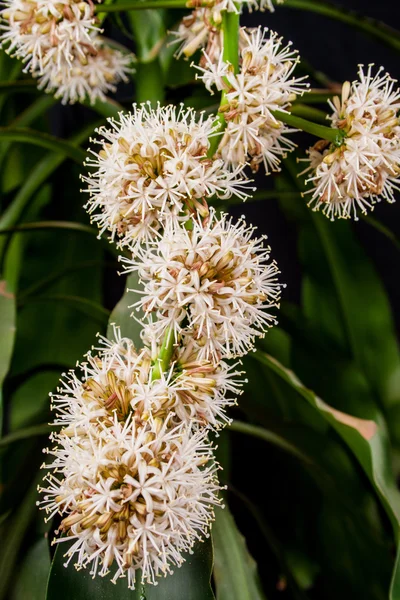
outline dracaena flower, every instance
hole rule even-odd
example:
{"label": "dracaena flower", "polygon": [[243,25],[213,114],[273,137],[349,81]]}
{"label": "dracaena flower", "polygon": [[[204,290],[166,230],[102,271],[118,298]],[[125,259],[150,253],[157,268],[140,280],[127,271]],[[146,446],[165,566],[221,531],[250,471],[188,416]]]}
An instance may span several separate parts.
{"label": "dracaena flower", "polygon": [[101,127],[98,131],[100,138],[94,141],[102,147],[99,153],[91,149],[87,164],[92,173],[82,179],[88,184],[87,191],[91,197],[85,206],[102,233],[107,230],[111,232],[111,238],[119,240],[121,245],[130,244],[134,252],[140,243],[154,241],[157,230],[167,221],[182,222],[198,211],[207,215],[206,198],[215,195],[220,198],[228,198],[234,194],[244,199],[248,196],[248,184],[241,175],[241,167],[232,172],[226,169],[223,161],[207,159],[207,153],[210,144],[209,137],[213,130],[214,117],[197,116],[194,110],[170,106],[153,109],[146,105],[134,105],[132,113],[120,114],[118,119],[109,119],[109,127]]}
{"label": "dracaena flower", "polygon": [[195,428],[211,427],[217,429],[229,421],[225,413],[227,407],[236,403],[236,396],[241,393],[241,372],[236,370],[236,365],[229,365],[223,361],[217,365],[200,358],[191,338],[177,341],[171,363],[164,373],[160,372],[154,378],[154,371],[160,350],[160,344],[152,343],[138,352],[129,338],[122,338],[119,328],[114,328],[114,340],[100,336],[100,344],[95,353],[89,352],[78,370],[73,370],[65,374],[57,393],[52,395],[52,407],[57,413],[55,424],[64,428],[64,432],[72,436],[81,435],[95,423],[108,428],[116,417],[121,422],[131,416],[143,420],[151,418],[165,418],[169,416],[173,425],[183,422]]}
{"label": "dracaena flower", "polygon": [[212,209],[209,217],[204,224],[200,219],[194,220],[192,229],[176,228],[173,223],[167,223],[163,235],[155,246],[142,249],[137,258],[123,260],[127,269],[137,271],[144,286],[143,294],[137,305],[148,314],[155,313],[156,319],[147,325],[152,335],[161,338],[167,328],[171,328],[178,334],[183,333],[192,337],[200,359],[219,361],[223,357],[229,357],[246,354],[252,347],[255,338],[276,322],[271,312],[278,306],[281,287],[277,278],[278,271],[275,262],[269,260],[270,249],[263,246],[263,238],[253,238],[254,228],[250,227],[242,220],[235,224],[224,214],[219,220]]}
{"label": "dracaena flower", "polygon": [[78,435],[72,434],[70,428],[51,435],[53,447],[46,451],[52,461],[42,467],[50,470],[40,491],[43,496],[39,505],[47,511],[49,518],[58,513],[63,517],[57,533],[64,534],[53,542],[66,544],[67,567],[72,560],[76,568],[88,568],[93,576],[109,576],[114,583],[120,576],[126,578],[127,586],[133,589],[139,568],[142,583],[156,584],[158,578],[170,573],[184,562],[183,553],[190,552],[196,541],[207,535],[210,523],[213,519],[213,508],[220,503],[217,495],[220,488],[216,476],[218,467],[213,458],[212,448],[206,438],[206,430],[193,432],[182,423],[171,428],[170,418],[141,420],[131,415],[121,421],[115,411],[110,423],[99,421],[93,423]]}
{"label": "dracaena flower", "polygon": [[110,46],[104,43],[98,37],[96,47],[96,53],[88,55],[84,64],[75,56],[70,65],[65,62],[61,66],[53,61],[47,63],[39,80],[38,87],[48,93],[53,93],[56,98],[60,98],[63,104],[81,102],[88,98],[93,105],[96,100],[104,100],[107,93],[115,93],[116,85],[121,81],[128,82],[128,73],[132,72],[132,56]]}
{"label": "dracaena flower", "polygon": [[331,219],[353,217],[357,220],[359,211],[365,214],[378,201],[383,198],[389,202],[395,202],[394,191],[399,190],[400,160],[400,124],[398,116],[400,108],[400,92],[394,79],[381,68],[373,75],[373,64],[365,71],[361,65],[359,71],[359,79],[352,83],[346,82],[343,86],[341,98],[337,97],[330,104],[333,112],[330,118],[333,128],[338,128],[343,134],[335,144],[322,140],[318,141],[309,151],[308,161],[310,165],[305,172],[311,172],[308,182],[312,183],[312,188],[305,193],[311,194],[310,205],[316,210],[320,210]]}
{"label": "dracaena flower", "polygon": [[228,123],[217,153],[233,168],[248,161],[254,171],[261,162],[267,172],[280,170],[280,160],[296,146],[286,135],[293,131],[276,117],[273,111],[288,111],[293,100],[307,89],[304,77],[298,78],[292,74],[299,60],[297,53],[290,45],[284,45],[282,39],[274,33],[260,27],[256,29],[247,30],[243,27],[240,31],[240,66],[239,73],[234,73],[232,66],[224,61],[220,55],[217,63],[205,52],[202,65],[197,67],[201,74],[198,76],[212,93],[213,88],[225,92],[225,103],[220,109]]}
{"label": "dracaena flower", "polygon": [[74,0],[5,0],[6,7],[0,12],[2,33],[0,39],[2,45],[8,53],[24,62],[26,71],[39,80],[39,88],[54,94],[65,103],[73,103],[78,100],[83,101],[87,96],[93,104],[97,98],[104,99],[104,95],[110,91],[115,91],[115,85],[121,80],[126,80],[129,72],[132,58],[106,45],[104,40],[99,35],[100,31],[94,15],[94,5],[92,1],[85,2]]}

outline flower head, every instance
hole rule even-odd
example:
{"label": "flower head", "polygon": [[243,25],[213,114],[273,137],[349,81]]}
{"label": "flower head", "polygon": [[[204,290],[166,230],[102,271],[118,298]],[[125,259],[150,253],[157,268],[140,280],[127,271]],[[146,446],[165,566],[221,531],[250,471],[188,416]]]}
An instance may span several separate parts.
{"label": "flower head", "polygon": [[121,245],[130,244],[133,250],[142,242],[154,240],[157,230],[168,220],[185,220],[193,213],[207,214],[206,198],[215,195],[221,198],[227,198],[234,194],[246,199],[247,184],[241,176],[241,168],[231,172],[225,169],[223,161],[208,159],[209,137],[213,130],[213,117],[206,118],[202,115],[197,119],[194,110],[170,106],[153,109],[146,105],[133,105],[133,113],[121,114],[117,120],[109,119],[110,128],[102,127],[97,131],[102,138],[95,141],[102,147],[98,153],[92,150],[87,165],[94,171],[84,179],[88,185],[87,192],[91,195],[86,207],[102,233],[109,229],[112,239],[119,238]]}
{"label": "flower head", "polygon": [[52,456],[52,463],[43,465],[49,472],[40,491],[44,496],[40,504],[51,517],[57,513],[61,513],[62,519],[59,529],[64,535],[54,542],[72,542],[67,551],[67,564],[74,559],[76,568],[89,567],[92,575],[110,575],[114,582],[120,577],[127,577],[128,586],[134,589],[137,571],[141,569],[141,582],[154,584],[158,578],[172,572],[173,566],[180,566],[184,560],[182,554],[191,550],[196,541],[208,534],[209,525],[213,518],[213,506],[220,504],[217,494],[220,489],[216,477],[217,465],[213,459],[212,448],[207,441],[205,430],[193,433],[182,423],[175,427],[170,427],[170,419],[150,419],[144,422],[132,416],[121,422],[115,413],[109,423],[101,422],[94,423],[77,436],[64,429],[50,437],[55,445],[47,453]]}
{"label": "flower head", "polygon": [[132,56],[102,43],[98,37],[96,53],[88,56],[84,64],[75,56],[71,64],[64,63],[60,68],[55,62],[47,63],[39,80],[39,89],[43,89],[49,93],[54,93],[55,98],[60,98],[63,104],[70,103],[83,102],[87,97],[93,105],[97,99],[104,100],[107,93],[115,93],[116,85],[121,81],[128,82],[128,73],[132,72]]}
{"label": "flower head", "polygon": [[314,187],[307,193],[312,194],[310,203],[314,210],[320,210],[333,220],[337,217],[358,219],[357,212],[366,213],[382,196],[389,202],[394,202],[394,191],[399,190],[400,160],[400,123],[398,115],[400,108],[400,91],[396,86],[396,81],[381,69],[373,76],[372,64],[365,73],[361,65],[359,71],[359,80],[344,83],[341,100],[337,97],[330,104],[334,113],[330,116],[332,127],[340,129],[343,133],[342,139],[335,145],[323,140],[318,142],[309,151],[310,166],[305,172],[312,171],[308,180]]}
{"label": "flower head", "polygon": [[29,71],[34,77],[39,79],[39,88],[52,93],[58,98],[70,103],[89,97],[92,104],[98,98],[103,99],[106,92],[115,91],[115,85],[121,80],[126,80],[130,70],[131,57],[109,47],[99,35],[100,31],[94,15],[94,5],[92,1],[64,0],[5,0],[6,8],[1,11],[1,27],[4,31],[0,37],[1,43],[8,53],[22,60],[25,64],[25,71]]}
{"label": "flower head", "polygon": [[226,162],[234,167],[249,161],[254,171],[260,163],[264,163],[266,171],[279,170],[280,159],[296,146],[285,135],[293,131],[273,115],[274,110],[287,111],[296,95],[303,94],[307,86],[302,79],[294,77],[293,72],[299,60],[297,53],[289,45],[284,46],[281,39],[274,33],[260,27],[252,30],[240,29],[240,70],[238,74],[234,73],[232,67],[220,57],[217,63],[205,53],[203,64],[196,68],[202,73],[198,76],[211,92],[213,87],[225,92],[226,103],[221,109],[228,124],[219,147],[219,153]]}
{"label": "flower head", "polygon": [[155,312],[157,320],[147,325],[154,336],[161,337],[168,326],[178,333],[190,335],[197,350],[199,359],[219,361],[221,357],[228,357],[245,354],[252,347],[256,336],[262,336],[265,329],[275,323],[275,319],[269,311],[278,306],[281,287],[277,279],[278,270],[275,262],[269,262],[269,248],[263,246],[263,238],[253,239],[254,228],[248,227],[243,220],[235,224],[225,215],[218,219],[213,209],[205,223],[194,219],[192,231],[176,227],[169,222],[156,246],[141,250],[137,259],[123,259],[128,270],[137,270],[144,287],[143,296],[137,304],[148,314]]}
{"label": "flower head", "polygon": [[210,427],[217,429],[229,421],[225,413],[226,407],[235,403],[237,395],[241,393],[241,373],[223,361],[218,366],[200,358],[191,340],[178,340],[169,369],[154,378],[154,367],[157,363],[160,346],[156,343],[137,352],[131,340],[122,337],[119,328],[114,327],[114,341],[100,336],[100,345],[95,354],[87,353],[85,362],[79,365],[79,372],[71,371],[65,375],[60,387],[52,397],[52,406],[57,412],[56,425],[62,426],[68,435],[80,435],[94,424],[109,427],[116,417],[121,423],[131,417],[146,421],[150,418],[171,418],[171,426],[184,422],[193,428]]}

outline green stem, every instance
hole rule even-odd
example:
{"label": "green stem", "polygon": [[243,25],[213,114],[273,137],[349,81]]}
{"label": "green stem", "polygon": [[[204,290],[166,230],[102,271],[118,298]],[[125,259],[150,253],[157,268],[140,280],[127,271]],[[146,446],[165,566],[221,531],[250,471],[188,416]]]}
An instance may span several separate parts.
{"label": "green stem", "polygon": [[321,0],[285,0],[284,7],[287,7],[302,10],[311,11],[348,24],[372,36],[392,48],[400,51],[400,32],[383,23],[371,18],[363,16],[355,11],[349,10],[342,6],[336,6],[328,2]]}
{"label": "green stem", "polygon": [[304,131],[320,138],[325,139],[333,143],[340,145],[345,136],[344,132],[338,129],[331,128],[323,125],[317,124],[286,112],[275,110],[276,111],[271,111],[274,117],[288,125]]}
{"label": "green stem", "polygon": [[[224,61],[232,65],[235,73],[239,73],[239,37],[240,15],[233,12],[224,11],[222,14],[222,28],[224,40],[223,56]],[[214,134],[210,141],[210,146],[208,152],[208,157],[213,157],[217,150],[226,126],[226,121],[222,111],[219,113],[214,124],[215,128]],[[221,98],[220,109],[227,104],[225,92],[222,92]]]}
{"label": "green stem", "polygon": [[235,73],[239,73],[239,35],[240,17],[239,13],[223,11],[222,16],[223,46],[223,55],[224,61],[231,64]]}
{"label": "green stem", "polygon": [[152,0],[140,1],[142,0],[134,1],[130,2],[121,2],[116,4],[100,5],[95,6],[95,12],[100,13],[122,12],[127,11],[134,10],[153,9],[168,8],[183,9],[188,8],[188,3],[184,0]]}
{"label": "green stem", "polygon": [[325,124],[327,119],[327,113],[312,106],[307,105],[299,102],[297,102],[292,105],[291,110],[291,114],[299,117],[314,121],[318,123]]}
{"label": "green stem", "polygon": [[160,379],[161,375],[168,370],[174,350],[175,340],[175,335],[173,329],[168,328],[165,333],[163,342],[158,356],[155,362],[154,368],[152,374],[152,381]]}
{"label": "green stem", "polygon": [[159,101],[161,103],[165,95],[161,65],[158,56],[153,61],[146,63],[142,63],[138,62],[136,66],[135,84],[136,96],[136,100],[138,103],[149,102],[155,107]]}

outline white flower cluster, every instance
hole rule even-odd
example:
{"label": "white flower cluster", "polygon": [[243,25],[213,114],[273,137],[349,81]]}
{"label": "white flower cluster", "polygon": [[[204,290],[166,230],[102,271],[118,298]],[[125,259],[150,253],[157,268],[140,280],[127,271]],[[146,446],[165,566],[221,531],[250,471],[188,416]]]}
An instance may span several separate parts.
{"label": "white flower cluster", "polygon": [[253,170],[257,170],[259,164],[263,163],[267,173],[279,170],[280,160],[296,146],[286,135],[294,130],[287,127],[284,123],[274,116],[273,111],[288,111],[296,97],[303,94],[309,85],[304,82],[305,77],[295,78],[293,72],[299,60],[297,52],[289,45],[284,46],[282,40],[276,33],[260,28],[250,30],[240,28],[240,72],[235,74],[231,65],[223,61],[221,55],[217,63],[205,53],[203,65],[197,67],[201,73],[200,77],[211,93],[213,87],[225,93],[225,104],[219,108],[228,124],[219,147],[219,152],[225,163],[233,167],[249,162]]}
{"label": "white flower cluster", "polygon": [[2,45],[8,53],[25,62],[25,71],[30,72],[39,82],[39,88],[53,94],[64,103],[82,102],[88,97],[93,104],[97,99],[104,99],[106,93],[115,91],[118,81],[128,81],[128,74],[131,70],[132,57],[106,44],[94,16],[94,5],[92,1],[66,0],[4,0],[5,8],[0,12],[2,33],[0,39]]}
{"label": "white flower cluster", "polygon": [[341,100],[337,97],[330,103],[333,113],[330,117],[333,127],[344,133],[336,145],[321,140],[309,150],[310,167],[304,172],[313,171],[308,181],[314,186],[307,193],[313,194],[310,202],[314,210],[320,210],[331,219],[353,217],[356,221],[358,210],[365,214],[382,197],[389,202],[394,202],[394,191],[400,189],[399,179],[400,173],[400,91],[391,77],[381,69],[373,76],[373,65],[370,65],[366,73],[360,65],[358,81],[344,83]]}
{"label": "white flower cluster", "polygon": [[242,176],[241,166],[232,172],[226,169],[222,160],[212,160],[207,158],[214,121],[213,117],[199,117],[193,110],[169,106],[153,109],[148,105],[134,106],[132,113],[121,114],[117,120],[109,119],[110,128],[102,127],[96,131],[103,137],[93,141],[102,147],[98,153],[91,149],[87,164],[92,173],[83,179],[88,185],[89,200],[85,206],[102,233],[108,229],[111,233],[111,239],[119,239],[121,245],[130,245],[133,251],[142,243],[154,241],[158,230],[167,222],[173,222],[177,225],[199,211],[205,217],[208,212],[206,198],[214,196],[225,199],[235,195],[244,199],[248,196],[249,186]]}
{"label": "white flower cluster", "polygon": [[281,287],[277,280],[278,270],[276,264],[269,260],[269,248],[263,246],[263,239],[253,238],[254,228],[248,227],[243,220],[235,224],[224,214],[219,220],[212,209],[205,225],[200,219],[194,219],[192,229],[176,228],[172,222],[167,223],[162,236],[155,245],[145,247],[136,258],[124,260],[127,270],[138,270],[140,280],[144,285],[143,295],[138,304],[148,314],[154,311],[157,319],[148,326],[159,339],[168,328],[191,337],[201,359],[217,362],[223,357],[229,358],[246,354],[253,346],[255,337],[262,335],[265,329],[275,324],[276,320],[269,311],[278,307]]}
{"label": "white flower cluster", "polygon": [[241,382],[235,378],[241,374],[222,362],[217,366],[199,358],[190,346],[179,348],[170,369],[159,379],[152,379],[154,369],[148,348],[138,353],[130,340],[122,338],[116,327],[114,342],[101,337],[102,344],[96,355],[88,353],[86,362],[79,365],[79,373],[72,371],[65,376],[58,393],[52,396],[52,407],[58,415],[54,423],[62,429],[50,437],[55,446],[46,452],[54,458],[42,467],[50,470],[40,491],[44,496],[40,504],[52,518],[58,512],[63,517],[59,529],[63,534],[56,542],[74,542],[67,551],[68,563],[74,557],[77,568],[89,566],[92,574],[107,575],[111,570],[114,580],[127,576],[129,587],[134,588],[137,570],[141,569],[142,582],[152,583],[183,562],[182,553],[189,551],[202,534],[206,534],[213,517],[213,506],[220,504],[216,473],[219,468],[213,457],[213,450],[207,439],[207,426],[218,427],[226,420],[223,408],[235,401],[224,398],[226,392],[240,393]]}
{"label": "white flower cluster", "polygon": [[[177,53],[177,57],[185,56],[186,58],[190,57],[200,48],[205,48],[207,55],[213,58],[211,60],[217,60],[221,53],[223,46],[223,42],[221,29],[224,11],[238,13],[242,11],[243,7],[247,7],[250,11],[255,10],[266,11],[264,10],[274,11],[274,5],[272,0],[207,0],[200,2],[193,0],[192,3],[195,9],[191,14],[184,17],[177,30],[171,32],[175,38],[175,42],[180,44]],[[285,0],[277,0],[277,4],[282,4]]]}

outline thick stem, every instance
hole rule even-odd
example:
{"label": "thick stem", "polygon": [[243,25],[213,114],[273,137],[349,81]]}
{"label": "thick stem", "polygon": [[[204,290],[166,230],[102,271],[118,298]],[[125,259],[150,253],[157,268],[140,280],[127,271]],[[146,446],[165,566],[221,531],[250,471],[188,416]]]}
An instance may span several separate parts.
{"label": "thick stem", "polygon": [[309,133],[319,138],[327,140],[340,146],[345,136],[345,132],[338,129],[332,128],[309,121],[302,118],[286,112],[277,110],[275,111],[271,111],[274,117],[288,125]]}
{"label": "thick stem", "polygon": [[152,372],[152,381],[160,379],[161,375],[168,370],[174,350],[174,346],[176,342],[174,332],[172,328],[168,328],[165,333],[162,345],[158,356],[155,362],[154,368]]}
{"label": "thick stem", "polygon": [[149,102],[154,106],[163,101],[165,93],[161,65],[157,56],[153,61],[146,63],[142,63],[138,62],[136,66],[135,84],[136,94],[136,100],[138,103]]}
{"label": "thick stem", "polygon": [[[239,13],[224,11],[222,15],[223,47],[223,55],[224,61],[232,65],[235,73],[239,73],[239,35],[240,17]],[[210,141],[210,147],[208,153],[208,157],[213,157],[217,150],[226,126],[226,121],[222,112],[220,112],[215,122],[215,132]],[[220,107],[221,108],[227,104],[225,92],[222,92]]]}

